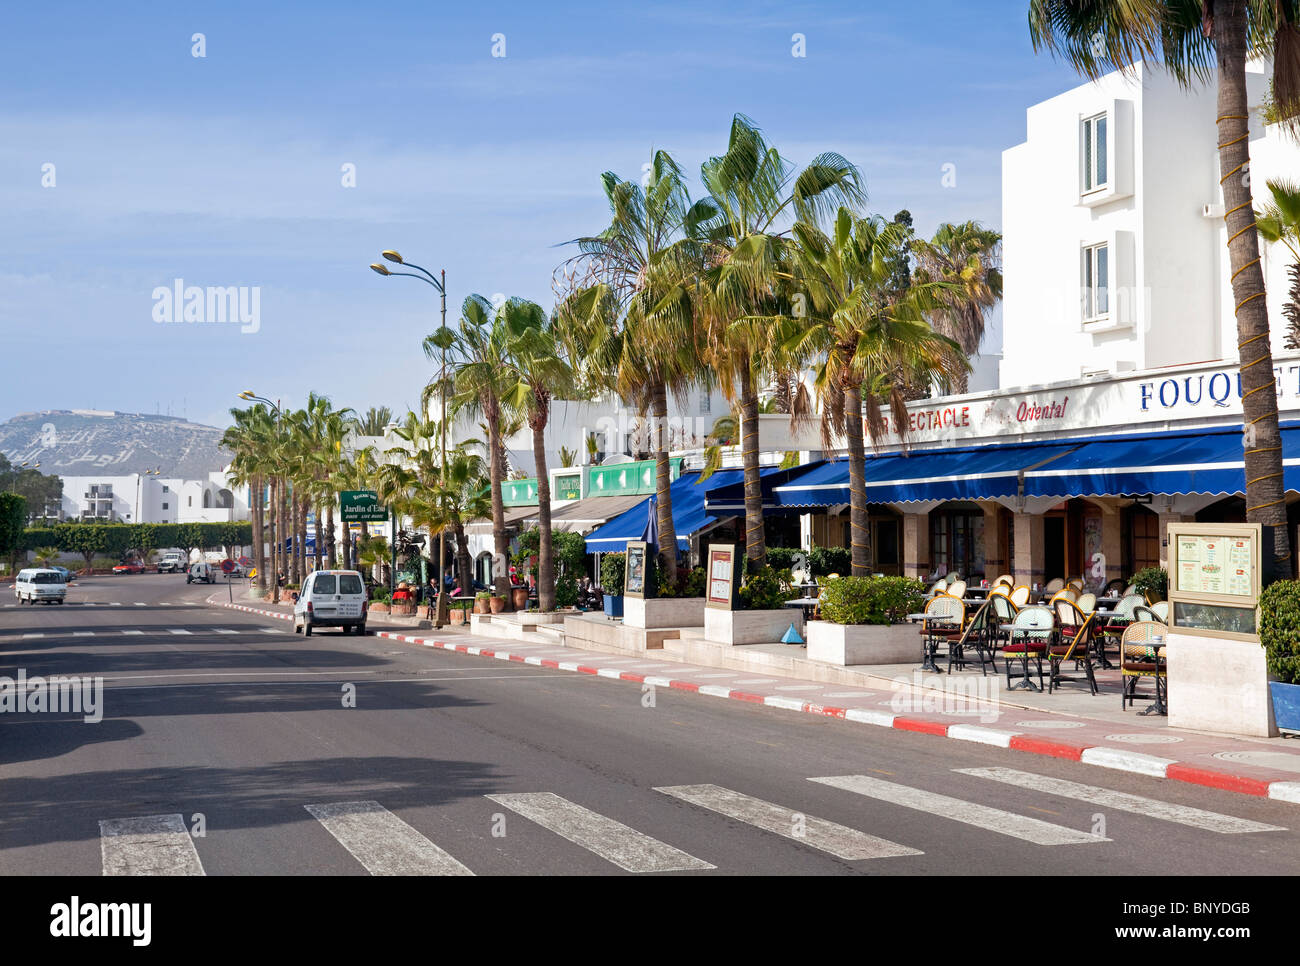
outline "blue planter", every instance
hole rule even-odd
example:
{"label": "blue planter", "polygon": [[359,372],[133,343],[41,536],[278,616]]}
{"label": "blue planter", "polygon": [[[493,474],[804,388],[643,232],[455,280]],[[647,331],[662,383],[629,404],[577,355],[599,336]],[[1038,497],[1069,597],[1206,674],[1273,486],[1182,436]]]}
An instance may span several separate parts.
{"label": "blue planter", "polygon": [[1270,682],[1269,687],[1276,725],[1280,730],[1300,734],[1300,684],[1288,684],[1277,682]]}
{"label": "blue planter", "polygon": [[624,613],[624,599],[622,595],[617,596],[606,594],[603,598],[603,607],[605,615],[610,618],[621,618]]}

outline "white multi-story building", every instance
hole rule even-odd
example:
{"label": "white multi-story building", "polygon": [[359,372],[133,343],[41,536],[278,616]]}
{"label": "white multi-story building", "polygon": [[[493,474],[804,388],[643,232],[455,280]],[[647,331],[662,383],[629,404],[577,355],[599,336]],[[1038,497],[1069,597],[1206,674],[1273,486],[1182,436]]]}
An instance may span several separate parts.
{"label": "white multi-story building", "polygon": [[249,519],[249,495],[247,487],[238,487],[231,484],[225,470],[210,472],[206,479],[185,480],[146,473],[117,476],[63,476],[62,518],[88,521],[134,523],[174,523],[239,521]]}
{"label": "white multi-story building", "polygon": [[[1129,76],[1116,72],[1028,108],[1026,141],[1003,153],[1004,344],[1000,383],[1002,387],[1025,386],[1238,357],[1216,139],[1216,93],[1213,86],[1184,89],[1166,73],[1138,64]],[[1257,206],[1268,197],[1266,181],[1300,173],[1300,146],[1276,126],[1263,124],[1259,109],[1267,93],[1267,76],[1259,65],[1249,73],[1251,180]],[[1288,252],[1280,246],[1263,257],[1274,350],[1283,347]]]}

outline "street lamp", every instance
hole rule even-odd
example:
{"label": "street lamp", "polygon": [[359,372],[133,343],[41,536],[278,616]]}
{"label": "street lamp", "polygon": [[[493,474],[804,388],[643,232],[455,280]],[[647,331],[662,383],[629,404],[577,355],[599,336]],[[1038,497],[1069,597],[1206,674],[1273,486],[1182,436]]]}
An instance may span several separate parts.
{"label": "street lamp", "polygon": [[[248,401],[263,403],[267,405],[274,413],[277,437],[282,416],[282,411],[278,400],[274,402],[267,398],[256,395],[252,390],[245,390],[237,394],[239,398]],[[275,541],[271,541],[271,568],[272,603],[279,603],[279,580],[275,565],[276,550]],[[275,506],[271,507],[273,527],[275,522]],[[283,536],[277,532],[275,540],[281,540]],[[264,575],[259,573],[259,581],[264,581]],[[262,500],[262,494],[258,494],[257,500]],[[283,557],[283,548],[279,556]]]}
{"label": "street lamp", "polygon": [[[447,411],[446,388],[446,305],[445,270],[441,270],[437,276],[422,267],[406,261],[396,250],[385,250],[380,253],[383,259],[416,271],[412,272],[392,271],[381,262],[371,263],[370,268],[382,276],[405,276],[414,278],[432,286],[439,293],[441,322],[440,327],[441,351],[440,401],[441,408],[440,425],[440,442],[442,473],[442,480],[445,485],[447,466],[446,430]],[[444,526],[439,535],[438,589],[435,627],[440,628],[449,623],[448,604],[444,571],[446,564],[446,534]],[[396,544],[396,520],[393,529],[393,544],[394,566],[390,582],[395,582]]]}

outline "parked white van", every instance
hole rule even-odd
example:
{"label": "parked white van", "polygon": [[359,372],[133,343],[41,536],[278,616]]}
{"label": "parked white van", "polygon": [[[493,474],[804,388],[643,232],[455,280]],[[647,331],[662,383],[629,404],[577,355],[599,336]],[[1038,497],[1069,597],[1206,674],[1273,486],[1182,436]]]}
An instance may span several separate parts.
{"label": "parked white van", "polygon": [[32,604],[38,602],[64,604],[67,586],[63,574],[56,570],[45,568],[31,568],[20,571],[15,580],[15,595],[19,604],[25,603]]}
{"label": "parked white van", "polygon": [[193,582],[203,582],[211,584],[216,582],[216,575],[211,565],[205,562],[196,562],[190,566],[186,578],[186,583],[189,584]]}
{"label": "parked white van", "polygon": [[360,572],[318,570],[309,575],[301,592],[294,595],[294,631],[311,637],[313,626],[338,626],[346,635],[351,628],[364,636],[368,604],[365,585]]}

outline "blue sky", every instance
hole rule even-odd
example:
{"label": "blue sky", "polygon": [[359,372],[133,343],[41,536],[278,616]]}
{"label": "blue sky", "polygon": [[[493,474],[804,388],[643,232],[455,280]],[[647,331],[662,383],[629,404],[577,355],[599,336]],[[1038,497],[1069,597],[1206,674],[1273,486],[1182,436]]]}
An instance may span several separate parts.
{"label": "blue sky", "polygon": [[[412,4],[50,3],[7,6],[0,35],[0,320],[8,364],[0,389],[0,419],[25,410],[67,407],[169,412],[221,426],[244,387],[298,406],[310,389],[328,394],[338,406],[415,406],[430,370],[418,346],[437,323],[436,292],[411,280],[376,276],[365,267],[387,247],[448,276],[449,320],[468,293],[520,295],[551,305],[551,272],[567,252],[560,243],[607,223],[598,177],[607,169],[634,178],[654,148],[667,148],[690,173],[723,148],[731,115],[743,111],[793,163],[834,149],[862,168],[873,211],[912,210],[919,230],[967,218],[1000,224],[1000,152],[1024,139],[1024,108],[1079,83],[1069,69],[1031,51],[1023,2],[935,0],[862,3]],[[155,323],[153,291],[179,278],[187,285],[260,287],[260,328]],[[806,57],[791,56],[794,33],[805,35]],[[193,34],[203,33],[206,57],[192,56]],[[344,164],[355,165],[356,187],[342,186]],[[492,57],[494,34],[505,37],[505,57]],[[955,165],[956,185],[941,185],[945,164]],[[56,184],[41,186],[51,163]]]}

